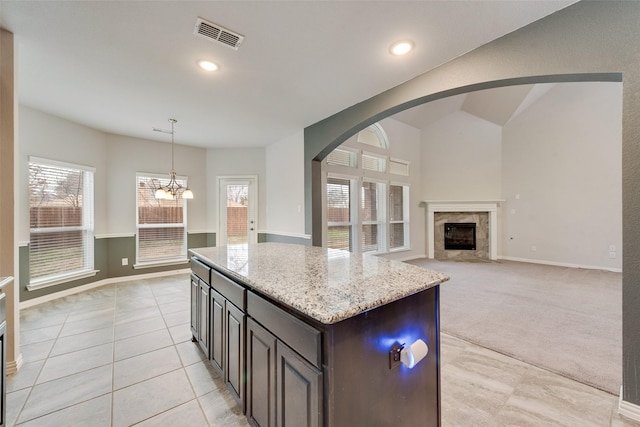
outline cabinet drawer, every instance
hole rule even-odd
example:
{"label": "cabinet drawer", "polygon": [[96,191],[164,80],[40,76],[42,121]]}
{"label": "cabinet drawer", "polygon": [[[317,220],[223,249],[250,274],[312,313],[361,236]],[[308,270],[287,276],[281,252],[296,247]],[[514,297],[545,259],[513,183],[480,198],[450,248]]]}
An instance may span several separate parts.
{"label": "cabinet drawer", "polygon": [[221,294],[225,298],[232,303],[242,311],[246,311],[246,289],[242,286],[236,283],[214,270],[211,270],[211,287]]}
{"label": "cabinet drawer", "polygon": [[198,275],[197,276],[208,284],[212,283],[210,275],[211,268],[206,265],[193,256],[191,259],[191,268],[194,274]]}
{"label": "cabinet drawer", "polygon": [[247,297],[247,311],[248,315],[255,319],[278,338],[305,358],[317,368],[321,368],[321,332],[282,310],[261,297],[252,292],[248,292]]}

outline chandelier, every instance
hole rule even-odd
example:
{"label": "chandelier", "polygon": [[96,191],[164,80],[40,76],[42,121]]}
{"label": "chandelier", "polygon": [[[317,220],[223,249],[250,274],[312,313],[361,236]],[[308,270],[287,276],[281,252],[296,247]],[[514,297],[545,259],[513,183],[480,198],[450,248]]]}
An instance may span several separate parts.
{"label": "chandelier", "polygon": [[184,199],[193,199],[194,196],[192,191],[187,187],[185,188],[176,181],[176,173],[174,169],[174,126],[177,120],[170,117],[169,121],[171,124],[171,131],[166,131],[155,128],[152,130],[171,134],[171,164],[170,179],[168,185],[159,185],[155,190],[154,197],[157,199],[173,200],[181,197]]}

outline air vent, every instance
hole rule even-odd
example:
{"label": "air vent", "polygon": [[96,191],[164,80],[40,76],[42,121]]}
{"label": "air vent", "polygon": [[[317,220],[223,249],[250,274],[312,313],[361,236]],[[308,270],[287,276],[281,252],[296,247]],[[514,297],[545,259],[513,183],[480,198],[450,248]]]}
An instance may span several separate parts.
{"label": "air vent", "polygon": [[233,32],[218,25],[200,18],[198,18],[195,25],[194,34],[198,35],[212,41],[220,43],[237,51],[240,45],[245,37]]}

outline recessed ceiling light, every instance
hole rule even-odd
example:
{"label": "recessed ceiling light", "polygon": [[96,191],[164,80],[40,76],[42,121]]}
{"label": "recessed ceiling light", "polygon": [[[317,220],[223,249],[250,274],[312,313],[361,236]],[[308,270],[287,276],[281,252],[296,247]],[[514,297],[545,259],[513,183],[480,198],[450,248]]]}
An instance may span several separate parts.
{"label": "recessed ceiling light", "polygon": [[218,65],[210,61],[206,60],[200,60],[198,61],[197,62],[198,66],[207,71],[215,71],[219,69]]}
{"label": "recessed ceiling light", "polygon": [[411,51],[412,50],[414,46],[414,42],[407,40],[403,40],[405,41],[400,41],[395,43],[391,45],[390,50],[390,52],[394,55],[399,56],[404,55]]}

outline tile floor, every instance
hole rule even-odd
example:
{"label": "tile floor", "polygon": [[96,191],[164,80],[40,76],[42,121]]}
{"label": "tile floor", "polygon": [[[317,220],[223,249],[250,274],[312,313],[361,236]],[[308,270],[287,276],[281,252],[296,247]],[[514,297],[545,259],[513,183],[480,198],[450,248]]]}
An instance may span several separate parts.
{"label": "tile floor", "polygon": [[[195,344],[190,341],[189,316],[189,278],[184,274],[152,279],[142,279],[105,286],[26,309],[21,312],[21,336],[24,365],[17,374],[9,376],[7,387],[7,426],[189,426],[249,426],[218,375],[205,360]],[[443,334],[442,339],[442,426],[639,426],[617,416],[617,397],[534,367],[508,357]]]}

